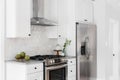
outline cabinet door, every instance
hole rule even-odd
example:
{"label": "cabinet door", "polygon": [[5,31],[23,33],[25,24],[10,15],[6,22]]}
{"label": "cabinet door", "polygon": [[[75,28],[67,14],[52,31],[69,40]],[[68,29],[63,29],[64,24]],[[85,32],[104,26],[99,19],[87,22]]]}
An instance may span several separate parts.
{"label": "cabinet door", "polygon": [[68,71],[68,77],[73,76],[77,75],[76,74],[76,66],[72,65],[74,66],[70,66],[69,64]]}
{"label": "cabinet door", "polygon": [[76,66],[74,65],[68,65],[68,80],[76,80]]}
{"label": "cabinet door", "polygon": [[68,15],[66,14],[68,13],[67,8],[67,0],[58,0],[58,19],[59,25],[66,24],[67,24]]}
{"label": "cabinet door", "polygon": [[110,78],[108,77],[113,78],[109,80],[118,80],[120,79],[119,74],[120,76],[120,70],[119,72],[120,68],[120,63],[119,65],[120,57],[119,51],[120,47],[119,49],[120,45],[120,17],[118,17],[120,13],[120,10],[117,9],[120,8],[119,4],[120,2],[119,0],[118,1],[110,0],[112,1],[107,0],[105,10],[106,8],[106,12],[104,12],[108,15],[106,15],[106,19],[104,20],[106,20],[106,24],[107,26],[105,27],[106,41],[106,48],[108,49],[105,49],[109,52],[106,53],[107,58],[106,63],[106,68],[107,78]]}
{"label": "cabinet door", "polygon": [[[58,0],[44,0],[44,16],[45,18],[50,20],[56,23],[58,23]],[[46,27],[46,31],[48,39],[49,38],[58,38],[58,34],[57,36],[58,32],[58,28],[57,27],[59,26],[52,26],[50,27]]]}
{"label": "cabinet door", "polygon": [[59,24],[58,29],[58,36],[59,34],[62,38],[66,38],[67,36],[67,31],[69,31],[69,29],[73,28],[70,26],[68,26],[75,22],[75,0],[58,0],[58,26]]}
{"label": "cabinet door", "polygon": [[[56,26],[57,28],[57,36],[56,38],[60,38],[58,37],[62,38],[66,38],[67,36],[67,31],[71,30],[71,27],[73,29],[71,26],[71,22],[72,24],[75,23],[75,0],[45,0],[45,6],[46,4],[45,8],[45,12],[43,13],[45,13],[45,17],[50,19],[51,20],[52,20],[58,23],[58,26]],[[52,33],[53,35],[53,30],[56,30],[54,28],[51,32],[50,30],[51,33],[48,34],[51,34]],[[56,31],[54,31],[55,34],[56,32]]]}
{"label": "cabinet door", "polygon": [[68,59],[68,65],[76,65],[76,59],[74,58],[72,59]]}
{"label": "cabinet door", "polygon": [[68,77],[68,80],[76,80],[76,77],[74,76],[70,76],[72,77]]}
{"label": "cabinet door", "polygon": [[38,63],[40,64],[33,64],[27,65],[27,73],[34,73],[38,72],[43,71],[43,63]]}
{"label": "cabinet door", "polygon": [[[69,0],[58,0],[58,36],[59,38],[63,38],[64,37],[65,39],[65,31],[67,30],[66,27],[67,29],[67,25],[68,21],[67,23],[68,19],[68,15],[66,14],[68,14],[67,7],[67,1]],[[63,40],[58,40],[61,41]],[[60,42],[59,41],[59,43],[60,43]]]}
{"label": "cabinet door", "polygon": [[76,11],[75,9],[76,13],[76,21],[82,21],[93,22],[93,5],[92,0],[76,0],[76,4],[75,2],[76,6]]}
{"label": "cabinet door", "polygon": [[30,24],[31,10],[32,9],[31,6],[32,2],[31,4],[31,0],[6,0],[6,33],[7,31],[6,36],[10,38],[21,37],[28,37],[30,33]]}
{"label": "cabinet door", "polygon": [[66,23],[67,25],[67,18],[68,20],[67,13],[67,7],[66,3],[67,5],[67,0],[45,0],[44,5],[45,3],[44,7],[45,11],[44,10],[45,15],[44,16],[48,19],[49,19],[58,23],[58,26],[56,26],[48,28],[47,29],[48,38],[53,38],[64,37],[62,36],[66,33],[64,33],[66,29],[64,28],[68,26],[65,26]]}
{"label": "cabinet door", "polygon": [[58,0],[44,0],[44,17],[57,23],[58,21]]}
{"label": "cabinet door", "polygon": [[39,73],[34,73],[26,75],[28,76],[27,79],[28,80],[43,80],[43,72],[37,72]]}

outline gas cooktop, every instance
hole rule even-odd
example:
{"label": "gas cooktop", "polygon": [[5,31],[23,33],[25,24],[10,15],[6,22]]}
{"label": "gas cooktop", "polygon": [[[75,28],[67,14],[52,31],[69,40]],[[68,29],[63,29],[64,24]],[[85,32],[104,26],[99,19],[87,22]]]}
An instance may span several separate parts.
{"label": "gas cooktop", "polygon": [[30,59],[32,60],[43,61],[44,59],[45,65],[46,66],[48,66],[57,64],[66,63],[68,61],[64,59],[64,56],[56,55],[34,55],[36,56],[31,56]]}
{"label": "gas cooktop", "polygon": [[31,56],[30,59],[33,60],[40,60],[38,61],[42,60],[51,59],[64,57],[65,56],[55,55],[34,55],[36,56]]}

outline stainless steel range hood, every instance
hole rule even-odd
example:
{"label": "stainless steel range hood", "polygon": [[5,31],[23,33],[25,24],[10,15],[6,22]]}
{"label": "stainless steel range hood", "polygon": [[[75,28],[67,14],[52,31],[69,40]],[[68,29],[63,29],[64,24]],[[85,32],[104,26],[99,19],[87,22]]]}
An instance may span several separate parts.
{"label": "stainless steel range hood", "polygon": [[35,25],[46,26],[55,26],[58,24],[55,22],[44,18],[44,0],[33,0],[33,16],[31,20],[31,25]]}

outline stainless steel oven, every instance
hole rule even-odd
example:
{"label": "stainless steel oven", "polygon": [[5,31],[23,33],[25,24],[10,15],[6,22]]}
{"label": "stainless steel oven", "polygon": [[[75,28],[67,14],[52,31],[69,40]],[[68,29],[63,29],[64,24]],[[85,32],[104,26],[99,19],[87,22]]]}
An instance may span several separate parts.
{"label": "stainless steel oven", "polygon": [[67,63],[63,63],[65,64],[54,65],[50,66],[45,66],[45,80],[67,80],[68,75],[67,71],[67,67],[68,69]]}
{"label": "stainless steel oven", "polygon": [[36,56],[31,56],[30,59],[35,60],[41,61],[42,59],[44,66],[44,80],[67,80],[68,79],[67,75],[68,77],[67,68],[68,68],[67,64],[67,60],[64,56],[56,55],[34,55]]}

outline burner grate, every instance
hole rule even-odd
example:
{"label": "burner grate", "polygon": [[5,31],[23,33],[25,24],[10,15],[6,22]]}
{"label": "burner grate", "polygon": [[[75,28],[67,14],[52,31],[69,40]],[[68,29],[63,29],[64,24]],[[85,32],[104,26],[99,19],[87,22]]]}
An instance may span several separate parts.
{"label": "burner grate", "polygon": [[33,60],[43,60],[47,59],[60,58],[65,56],[55,55],[34,55],[36,56],[31,56],[30,59]]}

